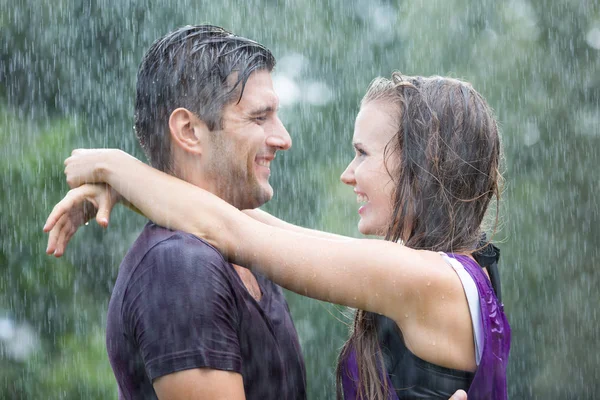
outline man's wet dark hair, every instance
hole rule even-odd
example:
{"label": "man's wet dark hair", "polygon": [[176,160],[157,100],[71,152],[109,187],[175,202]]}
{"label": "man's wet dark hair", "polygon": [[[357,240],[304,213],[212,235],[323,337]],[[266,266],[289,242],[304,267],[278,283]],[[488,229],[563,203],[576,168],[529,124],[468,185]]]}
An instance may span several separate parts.
{"label": "man's wet dark hair", "polygon": [[[135,133],[152,166],[168,173],[172,173],[170,139],[168,121],[172,112],[179,107],[185,108],[192,112],[205,122],[210,130],[219,130],[222,126],[222,114],[224,106],[235,100],[240,100],[249,76],[256,70],[266,70],[271,72],[275,65],[275,60],[271,52],[259,43],[233,34],[220,27],[209,25],[198,25],[179,28],[154,42],[145,55],[138,70],[135,109]],[[236,72],[235,81],[230,77]]]}

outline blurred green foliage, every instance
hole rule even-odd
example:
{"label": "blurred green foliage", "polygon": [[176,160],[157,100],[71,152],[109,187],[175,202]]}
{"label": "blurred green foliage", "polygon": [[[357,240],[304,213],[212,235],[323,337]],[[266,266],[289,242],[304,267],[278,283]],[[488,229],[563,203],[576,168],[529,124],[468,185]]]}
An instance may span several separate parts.
{"label": "blurred green foliage", "polygon": [[[156,38],[184,24],[212,23],[257,40],[271,48],[278,59],[298,53],[306,65],[293,78],[298,82],[320,82],[328,87],[333,99],[322,106],[303,101],[282,108],[281,116],[295,142],[292,151],[279,157],[272,179],[277,194],[266,209],[292,222],[358,237],[353,192],[339,183],[338,177],[351,157],[350,139],[360,98],[372,78],[398,70],[411,75],[449,75],[471,81],[495,110],[503,129],[506,187],[501,209],[502,275],[506,310],[513,328],[509,383],[512,398],[592,399],[600,389],[598,314],[600,276],[595,270],[600,236],[598,162],[600,150],[600,5],[593,0],[510,0],[505,2],[454,0],[417,1],[357,0],[237,1],[91,0],[0,0],[0,171],[0,398],[47,399],[116,398],[116,387],[104,349],[104,317],[119,262],[143,226],[142,218],[119,208],[106,232],[92,224],[77,234],[63,258],[58,260],[45,255],[46,236],[40,230],[52,206],[68,190],[62,174],[62,161],[74,147],[119,147],[141,157],[132,129],[135,74],[143,53]],[[333,398],[335,358],[351,322],[337,307],[288,294],[306,358],[310,399]],[[28,342],[16,333],[19,326],[30,326],[34,337]],[[15,346],[30,343],[31,351],[16,353]],[[276,73],[286,73],[281,63]]]}

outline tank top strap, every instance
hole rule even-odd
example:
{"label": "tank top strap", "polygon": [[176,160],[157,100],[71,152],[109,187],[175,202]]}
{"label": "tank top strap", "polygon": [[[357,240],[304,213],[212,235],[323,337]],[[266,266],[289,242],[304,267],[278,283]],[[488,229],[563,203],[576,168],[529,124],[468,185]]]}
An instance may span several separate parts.
{"label": "tank top strap", "polygon": [[479,293],[475,282],[473,278],[459,261],[453,258],[449,257],[446,253],[440,252],[445,261],[455,270],[462,284],[467,300],[472,322],[474,337],[474,342],[476,353],[476,364],[479,365],[482,357],[484,342],[484,336],[483,332],[481,311]]}

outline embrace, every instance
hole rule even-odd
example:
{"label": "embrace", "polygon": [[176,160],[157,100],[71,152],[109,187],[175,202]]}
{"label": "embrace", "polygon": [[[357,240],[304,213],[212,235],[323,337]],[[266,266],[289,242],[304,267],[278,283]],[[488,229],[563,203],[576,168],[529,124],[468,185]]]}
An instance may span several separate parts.
{"label": "embrace", "polygon": [[281,287],[305,296],[357,309],[352,331],[340,353],[336,372],[338,399],[463,399],[506,399],[510,328],[503,311],[496,274],[497,250],[492,257],[480,255],[493,247],[486,239],[481,224],[493,198],[498,203],[502,180],[499,170],[502,144],[494,115],[484,99],[469,83],[453,78],[406,76],[394,71],[390,78],[375,77],[362,98],[352,140],[354,158],[340,176],[343,183],[351,187],[358,201],[358,231],[380,239],[357,239],[296,226],[258,209],[274,195],[268,179],[277,152],[289,150],[293,141],[278,116],[278,100],[270,77],[276,60],[265,46],[211,25],[181,27],[156,41],[147,52],[138,70],[134,130],[151,166],[117,149],[75,150],[65,162],[69,194],[53,209],[43,229],[49,233],[48,253],[60,257],[77,228],[92,218],[107,227],[112,209],[119,201],[150,219],[121,263],[108,310],[106,340],[108,355],[122,399],[306,399],[305,367],[297,334]]}

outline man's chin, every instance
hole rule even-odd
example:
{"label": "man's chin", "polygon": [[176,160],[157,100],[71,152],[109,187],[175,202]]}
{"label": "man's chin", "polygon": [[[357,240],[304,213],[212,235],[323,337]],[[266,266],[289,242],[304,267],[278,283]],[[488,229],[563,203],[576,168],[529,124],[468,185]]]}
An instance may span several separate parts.
{"label": "man's chin", "polygon": [[271,186],[262,184],[258,190],[254,191],[253,195],[247,197],[244,201],[244,207],[242,208],[249,209],[254,209],[260,207],[272,199],[274,192]]}
{"label": "man's chin", "polygon": [[261,191],[256,200],[261,204],[255,207],[255,208],[259,207],[264,204],[271,200],[273,198],[274,192],[271,186],[269,185],[266,187],[263,186]]}

